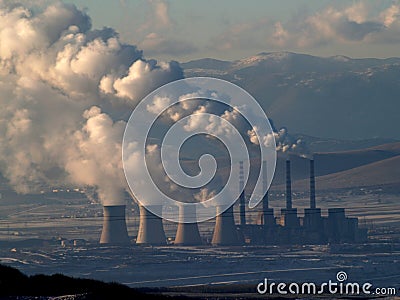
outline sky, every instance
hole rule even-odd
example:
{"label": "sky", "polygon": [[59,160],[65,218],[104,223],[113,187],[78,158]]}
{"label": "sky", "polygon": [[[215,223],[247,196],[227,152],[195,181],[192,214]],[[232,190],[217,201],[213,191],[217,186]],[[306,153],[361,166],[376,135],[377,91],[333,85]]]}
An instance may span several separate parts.
{"label": "sky", "polygon": [[400,40],[400,2],[391,0],[367,0],[363,1],[347,0],[332,1],[322,0],[287,0],[273,1],[269,0],[231,1],[227,0],[215,1],[184,1],[150,0],[146,1],[67,0],[63,2],[74,3],[79,9],[85,9],[92,19],[94,28],[111,27],[118,31],[122,40],[137,45],[144,50],[145,56],[166,60],[176,60],[183,62],[194,59],[208,57],[226,60],[234,60],[254,55],[261,52],[288,51],[323,56],[343,55],[355,58],[370,57],[382,58],[400,56],[399,46]]}

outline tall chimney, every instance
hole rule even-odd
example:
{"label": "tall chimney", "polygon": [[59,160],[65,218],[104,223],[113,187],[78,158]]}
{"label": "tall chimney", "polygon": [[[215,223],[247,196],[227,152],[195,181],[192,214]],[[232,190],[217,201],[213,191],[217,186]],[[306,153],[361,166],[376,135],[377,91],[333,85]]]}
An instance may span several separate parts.
{"label": "tall chimney", "polygon": [[264,229],[266,229],[272,226],[276,225],[275,219],[274,216],[274,212],[272,208],[269,208],[269,197],[267,183],[267,161],[263,161],[262,167],[263,185],[263,191],[266,191],[263,198],[263,212],[262,217],[263,215],[262,224],[264,225]]}
{"label": "tall chimney", "polygon": [[[323,227],[323,222],[321,216],[321,208],[316,208],[315,187],[314,159],[310,159],[310,208],[305,208],[304,213],[303,226],[310,230],[314,232],[320,232]],[[321,235],[316,235],[316,236],[314,234],[314,238],[313,242],[321,242]],[[312,240],[313,235],[311,235],[307,237]],[[316,241],[315,238],[317,236],[318,238]]]}
{"label": "tall chimney", "polygon": [[159,212],[157,216],[148,210],[144,206],[140,205],[140,218],[138,234],[136,243],[139,244],[162,245],[166,245],[166,238],[163,226],[162,218],[159,217],[162,211],[162,205],[156,205],[152,206],[151,210]]}
{"label": "tall chimney", "polygon": [[185,221],[190,220],[195,220],[196,211],[196,207],[183,204],[179,206],[179,222],[175,239],[174,244],[179,245],[201,245],[202,243],[197,223],[185,223]]}
{"label": "tall chimney", "polygon": [[286,162],[286,208],[288,209],[292,209],[292,201],[291,182],[291,164],[289,159],[287,159]]}
{"label": "tall chimney", "polygon": [[235,245],[239,244],[238,234],[236,228],[234,221],[233,210],[233,206],[229,207],[226,211],[222,212],[223,207],[217,205],[217,214],[215,226],[212,240],[211,245]]}
{"label": "tall chimney", "polygon": [[312,158],[310,161],[310,208],[316,208],[315,190],[315,180],[314,165],[314,161]]}
{"label": "tall chimney", "polygon": [[126,205],[116,205],[114,206],[103,206],[103,227],[101,236],[100,240],[100,244],[129,244],[129,240],[125,218],[125,211]]}
{"label": "tall chimney", "polygon": [[239,173],[239,187],[242,191],[239,198],[240,218],[240,223],[241,225],[245,225],[246,223],[246,218],[245,205],[246,207],[245,200],[244,181],[243,161],[240,161],[239,164],[240,168]]}
{"label": "tall chimney", "polygon": [[291,181],[291,172],[290,167],[291,167],[289,158],[286,161],[286,208],[282,209],[281,210],[281,225],[282,225],[288,228],[292,228],[296,227],[296,229],[299,225],[299,220],[297,216],[297,210],[296,208],[292,208],[292,202]]}
{"label": "tall chimney", "polygon": [[263,210],[265,213],[265,210],[269,208],[269,200],[267,186],[267,162],[265,161],[263,161],[262,169],[263,183],[263,191],[267,191],[266,192],[263,198]]}

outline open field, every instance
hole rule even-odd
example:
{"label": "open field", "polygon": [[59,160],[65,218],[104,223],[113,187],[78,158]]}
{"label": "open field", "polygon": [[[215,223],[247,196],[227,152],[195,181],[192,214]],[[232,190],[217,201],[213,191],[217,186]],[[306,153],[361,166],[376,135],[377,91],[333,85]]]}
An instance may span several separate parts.
{"label": "open field", "polygon": [[[46,274],[61,273],[70,276],[120,282],[132,287],[180,287],[198,285],[215,285],[246,284],[254,287],[265,278],[276,281],[290,282],[311,280],[317,283],[335,278],[337,272],[342,270],[347,272],[350,279],[360,282],[368,281],[377,286],[398,286],[399,278],[398,266],[400,257],[400,196],[392,194],[377,194],[372,191],[358,189],[337,194],[323,194],[318,197],[318,205],[323,208],[323,215],[327,207],[345,207],[348,216],[356,216],[360,218],[360,225],[369,227],[371,243],[364,245],[343,245],[339,247],[331,245],[285,246],[212,247],[207,245],[199,247],[179,247],[171,245],[162,247],[145,247],[133,245],[126,247],[108,247],[97,245],[102,226],[101,205],[91,204],[83,197],[71,198],[67,206],[58,197],[56,201],[15,206],[11,205],[2,205],[2,217],[0,221],[0,263],[15,267],[28,274],[42,273]],[[135,208],[131,205],[128,210],[127,223],[130,237],[134,238],[137,234],[138,218]],[[210,237],[214,225],[211,221],[200,225],[200,230],[205,240]],[[284,197],[280,194],[271,194],[271,207],[280,207],[284,206]],[[308,206],[308,198],[299,194],[294,199],[294,205],[301,208]],[[176,228],[176,224],[164,223],[167,237],[173,238]],[[250,222],[256,222],[258,211],[249,212]],[[85,240],[84,244],[72,245],[67,240],[81,239]],[[67,239],[66,247],[60,246],[61,239]]]}

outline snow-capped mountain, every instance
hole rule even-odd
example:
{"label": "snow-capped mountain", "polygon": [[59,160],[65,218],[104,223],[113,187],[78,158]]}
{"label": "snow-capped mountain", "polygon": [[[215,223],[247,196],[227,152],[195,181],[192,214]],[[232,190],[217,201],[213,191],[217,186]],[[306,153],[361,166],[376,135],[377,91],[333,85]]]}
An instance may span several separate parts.
{"label": "snow-capped mountain", "polygon": [[231,62],[212,59],[204,59],[181,63],[187,77],[200,76],[209,76],[225,79],[237,84],[250,92],[261,104],[266,111],[269,117],[273,119],[278,126],[288,126],[292,132],[299,132],[315,136],[352,139],[381,137],[400,139],[400,58],[378,59],[374,58],[354,59],[344,56],[322,57],[286,52],[277,52],[273,53],[262,53],[240,60]]}

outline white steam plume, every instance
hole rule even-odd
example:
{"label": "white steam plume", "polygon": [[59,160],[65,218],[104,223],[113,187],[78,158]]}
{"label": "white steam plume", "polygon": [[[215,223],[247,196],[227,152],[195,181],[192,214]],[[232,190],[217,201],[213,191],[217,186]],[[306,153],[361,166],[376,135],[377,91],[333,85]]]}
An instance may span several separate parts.
{"label": "white steam plume", "polygon": [[277,130],[273,127],[273,136],[269,134],[269,135],[262,137],[262,141],[258,141],[256,133],[258,129],[257,127],[253,127],[252,129],[247,131],[251,143],[252,143],[258,146],[261,142],[264,146],[269,147],[275,142],[277,152],[286,153],[284,154],[294,153],[307,158],[311,156],[311,154],[305,142],[301,139],[297,139],[290,135],[286,127],[283,127]]}
{"label": "white steam plume", "polygon": [[182,71],[177,62],[158,63],[154,60],[146,60],[135,46],[121,43],[117,33],[111,28],[92,30],[90,17],[73,5],[58,3],[45,7],[33,9],[25,4],[10,4],[6,1],[0,4],[0,171],[17,191],[23,193],[34,192],[43,186],[62,184],[90,185],[98,188],[99,196],[104,204],[121,203],[123,190],[126,186],[121,163],[121,140],[127,114],[148,92],[170,81],[182,78]]}

